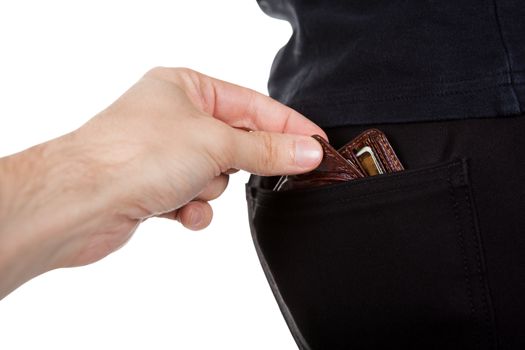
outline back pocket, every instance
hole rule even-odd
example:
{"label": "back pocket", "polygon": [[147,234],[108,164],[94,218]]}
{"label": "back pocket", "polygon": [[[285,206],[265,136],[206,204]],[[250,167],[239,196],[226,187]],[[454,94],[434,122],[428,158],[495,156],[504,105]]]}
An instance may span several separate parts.
{"label": "back pocket", "polygon": [[256,184],[259,177],[252,175],[246,187],[250,228],[258,255],[275,297],[300,349],[398,348],[409,349],[489,349],[494,344],[492,315],[484,272],[482,251],[468,179],[468,164],[466,160],[455,160],[419,169],[387,174],[319,187],[276,192]]}

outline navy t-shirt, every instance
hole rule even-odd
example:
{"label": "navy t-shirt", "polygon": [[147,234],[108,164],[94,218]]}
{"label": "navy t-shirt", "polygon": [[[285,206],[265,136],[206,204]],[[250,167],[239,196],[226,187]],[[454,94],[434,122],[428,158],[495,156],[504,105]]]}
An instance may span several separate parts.
{"label": "navy t-shirt", "polygon": [[522,113],[525,109],[525,0],[256,0],[263,11],[271,16],[289,21],[293,28],[293,34],[288,42],[277,54],[273,63],[268,84],[269,95],[296,109],[323,127],[357,124],[504,116]]}

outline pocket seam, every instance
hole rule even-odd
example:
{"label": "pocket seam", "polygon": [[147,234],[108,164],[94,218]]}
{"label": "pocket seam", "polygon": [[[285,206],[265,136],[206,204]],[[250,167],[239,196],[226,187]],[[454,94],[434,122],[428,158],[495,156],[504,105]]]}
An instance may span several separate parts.
{"label": "pocket seam", "polygon": [[[367,193],[356,194],[341,198],[337,197],[335,199],[330,197],[330,203],[345,203],[361,199],[374,197],[408,190],[412,190],[434,184],[443,183],[445,188],[449,179],[453,186],[463,186],[466,184],[463,172],[464,159],[459,159],[437,165],[430,169],[427,168],[415,170],[411,174],[404,173],[402,178],[397,177],[397,179],[404,180],[413,178],[413,175],[419,175],[443,172],[443,174],[429,180],[419,180],[417,184],[407,183],[396,184],[395,188],[371,191]],[[271,191],[265,188],[264,190],[269,192],[256,192],[260,188],[249,185],[249,189],[248,193],[257,206],[268,208],[273,207],[276,203],[291,202],[297,206],[301,206],[301,214],[310,213],[313,210],[319,212],[319,206],[311,207],[312,203],[302,204],[302,200],[312,200],[308,197],[318,194],[324,196],[329,196],[340,187],[324,188],[312,188],[316,190],[322,189],[324,191],[319,192],[315,191],[302,191],[299,193],[292,193],[285,191],[281,192]],[[393,178],[389,177],[381,179],[374,179],[374,185],[387,182]],[[317,198],[315,202],[318,204],[325,202],[326,198]],[[357,184],[353,183],[352,185],[365,185],[370,182],[361,182]],[[357,186],[352,186],[344,189],[352,190],[357,189]],[[457,177],[456,172],[460,173],[461,176]],[[288,211],[286,215],[294,215]],[[254,196],[251,189],[256,191]],[[392,174],[401,175],[398,173],[392,173]],[[300,194],[298,197],[294,194]],[[457,180],[451,180],[457,178]]]}
{"label": "pocket seam", "polygon": [[317,192],[325,194],[341,190],[341,188],[360,187],[369,183],[378,184],[392,181],[394,179],[402,179],[420,175],[426,175],[441,171],[445,171],[453,167],[460,165],[463,162],[460,158],[455,160],[435,165],[433,165],[429,168],[414,169],[386,174],[386,177],[377,178],[377,176],[370,177],[352,180],[326,186],[307,188],[303,188],[298,190],[280,191],[274,191],[269,189],[257,187],[250,184],[245,184],[249,187],[252,188],[256,191],[258,196],[265,197],[274,197],[297,196],[309,194],[314,194]]}
{"label": "pocket seam", "polygon": [[[455,220],[456,230],[458,242],[462,258],[465,286],[470,308],[470,314],[473,322],[478,324],[475,312],[475,307],[473,293],[473,286],[469,276],[470,272],[466,250],[466,241],[463,226],[460,217],[458,200],[454,192],[454,188],[451,179],[451,174],[449,174],[447,178],[448,186],[448,191],[450,196],[452,207],[453,216]],[[480,348],[480,342],[481,342],[479,334],[475,337],[477,348]]]}
{"label": "pocket seam", "polygon": [[[485,328],[490,348],[497,342],[491,322],[489,303],[488,288],[486,284],[487,278],[482,265],[481,256],[481,244],[478,240],[478,232],[476,228],[473,203],[471,203],[470,186],[466,180],[463,190],[463,201],[466,207],[466,213],[461,213],[458,196],[455,192],[456,188],[452,181],[453,175],[450,170],[447,179],[450,197],[452,202],[452,208],[455,219],[459,246],[463,261],[464,277],[468,296],[470,304],[470,311],[472,319],[478,326],[479,332],[476,337],[477,344],[477,348],[482,348],[481,339],[483,335],[480,331]],[[480,292],[479,300],[481,305],[479,311],[482,315],[482,318],[476,316],[476,302],[474,296],[475,290]],[[462,178],[468,176],[467,162],[465,162],[461,174]],[[468,249],[474,252],[474,263],[470,263],[467,253]],[[476,271],[478,275],[478,281],[475,282],[475,276],[470,277],[472,273],[471,269]],[[461,220],[466,216],[468,224]],[[471,249],[466,245],[472,245]],[[478,282],[480,286],[476,286]]]}
{"label": "pocket seam", "polygon": [[[481,290],[481,295],[484,318],[484,325],[489,335],[492,345],[497,343],[493,327],[491,327],[491,311],[489,305],[489,290],[487,285],[488,281],[482,261],[482,250],[481,243],[479,239],[479,231],[477,230],[477,226],[475,222],[476,217],[474,213],[474,209],[472,201],[472,197],[470,191],[471,189],[469,185],[464,188],[464,193],[468,214],[470,228],[472,235],[473,244],[475,251],[476,267],[479,278],[479,287]],[[467,176],[466,172],[464,175]]]}
{"label": "pocket seam", "polygon": [[[447,183],[449,179],[438,178],[440,179],[434,179],[430,181],[427,181],[412,185],[406,185],[399,188],[381,191],[358,195],[347,198],[334,199],[331,203],[344,203],[351,202],[355,200],[367,198],[371,198],[391,193],[402,192],[408,189],[412,190],[415,189],[428,186],[429,184],[440,183]],[[264,199],[261,203],[260,199],[251,197],[252,199],[257,206],[267,208],[272,208],[274,205],[266,205]],[[318,213],[320,208],[310,208]],[[292,215],[289,211],[285,215]],[[307,210],[302,213],[308,212],[311,210]],[[308,207],[300,209],[308,209]]]}

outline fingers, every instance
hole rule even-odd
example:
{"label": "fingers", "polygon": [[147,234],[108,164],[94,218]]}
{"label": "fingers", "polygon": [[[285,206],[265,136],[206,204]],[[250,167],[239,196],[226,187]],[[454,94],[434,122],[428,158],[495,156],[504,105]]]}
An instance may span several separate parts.
{"label": "fingers", "polygon": [[212,220],[213,212],[211,207],[208,201],[218,198],[225,190],[229,181],[229,175],[223,174],[213,179],[196,198],[185,205],[173,211],[159,215],[159,217],[166,218],[179,221],[184,226],[192,230],[199,230],[208,226]]}
{"label": "fingers", "polygon": [[322,159],[323,155],[322,147],[317,140],[309,136],[291,135],[258,131],[248,132],[232,129],[233,138],[234,138],[232,154],[233,154],[233,167],[243,169],[253,174],[266,176],[303,173],[313,169],[319,165]]}
{"label": "fingers", "polygon": [[185,80],[188,90],[192,91],[204,111],[218,119],[234,127],[265,131],[306,135],[318,134],[322,136],[328,141],[326,133],[317,125],[295,110],[273,99],[254,90],[208,76],[190,69],[180,68],[164,68],[164,77],[178,83]]}
{"label": "fingers", "polygon": [[203,190],[196,198],[205,201],[209,201],[218,198],[225,190],[228,184],[229,180],[229,175],[225,174],[221,174],[221,175],[216,177],[206,185],[206,186]]}
{"label": "fingers", "polygon": [[189,229],[194,230],[199,230],[203,229],[208,226],[211,222],[213,215],[213,211],[211,205],[207,202],[196,200],[191,201],[181,208],[179,208],[178,213],[176,220],[177,220],[184,226]]}
{"label": "fingers", "polygon": [[191,230],[200,230],[206,228],[210,224],[213,217],[213,211],[211,206],[208,202],[197,200],[193,200],[177,210],[159,215],[161,217],[179,221],[183,226]]}
{"label": "fingers", "polygon": [[318,126],[298,112],[287,106],[273,99],[254,90],[242,87],[237,85],[213,78],[207,77],[212,88],[213,94],[208,95],[210,100],[213,99],[214,112],[213,116],[223,121],[232,126],[248,128],[251,130],[261,130],[273,132],[301,134],[308,136],[314,134],[319,134],[328,140],[326,133]]}

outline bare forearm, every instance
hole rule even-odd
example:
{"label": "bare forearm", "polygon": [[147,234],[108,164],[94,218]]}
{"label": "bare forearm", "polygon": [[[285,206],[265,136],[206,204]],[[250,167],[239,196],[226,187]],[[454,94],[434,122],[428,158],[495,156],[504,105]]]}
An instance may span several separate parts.
{"label": "bare forearm", "polygon": [[41,179],[45,175],[41,170],[42,154],[46,146],[40,145],[14,155],[0,159],[0,277],[0,299],[26,281],[37,275],[40,268],[46,268],[38,262],[39,257],[35,255],[35,248],[44,242],[37,241],[39,236],[38,230],[45,230],[46,224],[37,218],[42,215],[40,207],[45,188],[39,188]]}
{"label": "bare forearm", "polygon": [[102,205],[103,196],[96,197],[92,194],[97,190],[91,185],[99,180],[93,179],[93,165],[86,160],[79,157],[80,151],[70,135],[62,137],[31,148],[11,156],[0,159],[0,299],[25,282],[36,276],[49,270],[67,265],[62,248],[68,242],[69,236],[74,245],[74,238],[89,230]]}

